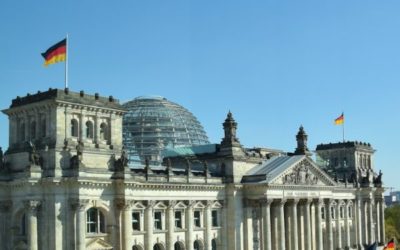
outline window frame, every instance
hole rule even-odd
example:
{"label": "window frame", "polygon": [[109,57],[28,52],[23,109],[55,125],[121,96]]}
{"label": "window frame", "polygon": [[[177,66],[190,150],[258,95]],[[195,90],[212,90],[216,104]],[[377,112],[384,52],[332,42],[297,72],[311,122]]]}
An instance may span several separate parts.
{"label": "window frame", "polygon": [[106,222],[104,213],[99,208],[95,207],[90,207],[86,212],[86,233],[89,234],[106,234],[106,229],[105,231],[106,226]]}
{"label": "window frame", "polygon": [[[183,221],[182,216],[183,212],[180,210],[175,210],[174,213],[174,219],[175,229],[183,229]],[[177,213],[179,213],[179,216],[177,216]]]}
{"label": "window frame", "polygon": [[[199,228],[203,227],[202,226],[201,219],[201,211],[199,210],[194,210],[193,213],[193,223],[194,227]],[[198,216],[195,215],[198,214]]]}
{"label": "window frame", "polygon": [[[142,231],[142,224],[141,222],[142,212],[137,210],[133,210],[132,213],[132,230],[135,231]],[[135,218],[134,214],[138,216],[138,217],[135,222]],[[136,227],[134,226],[137,225]]]}
{"label": "window frame", "polygon": [[211,222],[212,227],[218,227],[220,226],[219,219],[219,210],[215,209],[214,209],[212,210],[211,211],[211,220],[212,224]]}
{"label": "window frame", "polygon": [[[154,230],[159,230],[157,231],[163,230],[163,225],[162,221],[163,217],[163,212],[159,210],[155,210],[157,211],[154,211],[153,216],[154,226]],[[159,218],[157,218],[156,214],[158,215],[159,213]]]}

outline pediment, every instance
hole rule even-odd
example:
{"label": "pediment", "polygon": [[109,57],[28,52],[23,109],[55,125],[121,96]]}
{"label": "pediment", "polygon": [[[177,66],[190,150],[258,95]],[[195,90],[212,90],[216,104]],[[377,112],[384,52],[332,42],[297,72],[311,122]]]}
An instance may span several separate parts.
{"label": "pediment", "polygon": [[141,210],[145,209],[147,207],[145,206],[140,202],[135,202],[132,207],[132,209]]}
{"label": "pediment", "polygon": [[157,202],[154,207],[154,209],[161,209],[162,210],[167,209],[167,206],[162,202]]}
{"label": "pediment", "polygon": [[102,239],[101,238],[97,238],[90,241],[86,244],[86,248],[89,250],[106,250],[113,249],[112,245],[111,245]]}
{"label": "pediment", "polygon": [[294,163],[277,174],[274,178],[269,181],[270,184],[292,185],[315,186],[313,185],[322,186],[335,186],[338,184],[318,167],[311,159],[307,157],[303,157],[302,159]]}
{"label": "pediment", "polygon": [[195,203],[193,207],[194,208],[200,209],[204,209],[205,207],[205,205],[200,201],[199,201]]}
{"label": "pediment", "polygon": [[215,208],[222,208],[222,204],[220,202],[216,201],[212,204],[212,206],[210,207]]}
{"label": "pediment", "polygon": [[187,207],[184,203],[180,201],[179,203],[178,201],[174,207],[174,209],[186,209]]}

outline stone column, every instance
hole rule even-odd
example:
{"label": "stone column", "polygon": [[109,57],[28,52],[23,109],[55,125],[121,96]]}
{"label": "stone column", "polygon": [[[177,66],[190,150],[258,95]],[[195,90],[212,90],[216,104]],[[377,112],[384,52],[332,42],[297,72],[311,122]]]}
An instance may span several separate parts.
{"label": "stone column", "polygon": [[130,240],[132,237],[133,230],[132,229],[132,201],[125,201],[125,202],[121,208],[122,210],[122,249],[127,250],[131,250],[131,245]]}
{"label": "stone column", "polygon": [[369,223],[368,218],[369,220],[368,211],[368,199],[364,199],[362,203],[362,210],[363,216],[362,214],[363,220],[363,226],[364,238],[363,242],[364,244],[368,244],[369,242],[369,229],[371,225]]}
{"label": "stone column", "polygon": [[286,202],[285,198],[284,200],[283,198],[278,205],[279,205],[279,227],[280,233],[279,242],[280,250],[285,250],[285,221],[284,206]]}
{"label": "stone column", "polygon": [[262,223],[263,231],[262,229],[263,234],[262,235],[264,250],[272,250],[271,245],[271,220],[270,207],[273,200],[271,199],[264,199],[266,200],[261,200],[262,219]]}
{"label": "stone column", "polygon": [[[207,204],[205,212],[206,231],[205,249],[207,249],[211,250],[212,233],[211,228],[212,230],[212,206],[213,202],[211,201],[207,201]],[[249,208],[247,208],[245,209],[249,210]]]}
{"label": "stone column", "polygon": [[[253,248],[253,238],[252,231],[251,229],[253,224],[252,223],[252,201],[248,199],[243,199],[244,209],[244,233],[243,237],[244,245],[244,250],[252,250]],[[212,247],[208,248],[211,249],[211,248]]]}
{"label": "stone column", "polygon": [[98,144],[100,141],[100,131],[99,116],[99,112],[96,112],[96,115],[94,121],[94,142]]}
{"label": "stone column", "polygon": [[305,222],[304,218],[305,210],[304,202],[302,199],[299,204],[298,224],[298,228],[299,232],[298,231],[299,237],[299,249],[301,250],[305,250],[305,243],[306,239],[305,234]]}
{"label": "stone column", "polygon": [[308,199],[304,201],[304,223],[305,241],[305,249],[308,250],[312,250],[312,244],[311,235],[312,237],[311,228],[310,209],[311,199]]}
{"label": "stone column", "polygon": [[349,249],[351,246],[350,229],[350,223],[349,212],[351,209],[352,203],[351,201],[347,201],[345,208],[344,214],[345,216],[345,244],[344,248],[347,249]]}
{"label": "stone column", "polygon": [[316,243],[316,206],[315,201],[314,203],[312,199],[311,201],[310,209],[311,214],[310,219],[311,217],[311,242],[312,242],[311,246],[313,250],[315,250],[317,248]]}
{"label": "stone column", "polygon": [[75,227],[76,227],[75,231],[76,237],[75,236],[76,242],[76,250],[85,250],[86,248],[86,215],[85,217],[86,207],[90,201],[88,200],[83,200],[73,199],[75,200],[71,200],[72,206],[75,211],[76,211],[76,215],[75,220],[76,218]]}
{"label": "stone column", "polygon": [[155,201],[148,201],[147,208],[146,206],[145,213],[145,220],[144,224],[146,233],[145,238],[145,249],[153,249],[153,230],[154,226],[153,213],[153,209],[155,205]]}
{"label": "stone column", "polygon": [[292,228],[292,241],[291,239],[293,250],[298,250],[299,248],[298,242],[299,243],[298,235],[297,210],[297,205],[299,201],[298,199],[294,199],[291,205],[292,213],[291,211],[292,217],[292,224],[291,222]]}
{"label": "stone column", "polygon": [[370,244],[374,243],[375,239],[375,232],[374,234],[375,225],[376,221],[375,223],[373,213],[374,204],[374,200],[372,197],[368,202],[368,213],[369,227],[369,244]]}
{"label": "stone column", "polygon": [[375,207],[376,211],[375,215],[376,221],[375,235],[376,242],[381,243],[379,242],[383,242],[382,241],[380,237],[380,225],[381,227],[380,218],[380,204],[379,206],[380,200],[375,199]]}
{"label": "stone column", "polygon": [[174,208],[176,204],[176,201],[169,201],[168,207],[167,210],[167,226],[168,230],[167,235],[167,249],[170,250],[174,250],[174,239],[175,223]]}
{"label": "stone column", "polygon": [[342,206],[342,200],[338,200],[338,202],[336,208],[336,229],[337,235],[336,233],[337,239],[336,237],[337,245],[337,249],[342,249],[342,236],[341,231],[340,214],[340,210]]}
{"label": "stone column", "polygon": [[[317,204],[316,223],[316,248],[317,250],[322,249],[323,249],[323,239],[322,220],[322,208],[324,207],[324,203],[323,199],[319,199]],[[326,212],[325,215],[326,217]]]}
{"label": "stone column", "polygon": [[328,250],[334,250],[333,247],[333,236],[332,219],[332,213],[331,208],[333,201],[334,200],[328,199],[326,203],[326,221],[327,243]]}
{"label": "stone column", "polygon": [[383,199],[381,199],[379,204],[380,210],[379,208],[380,220],[380,230],[379,234],[380,234],[381,243],[384,243],[385,241],[385,219],[384,214],[385,204]]}
{"label": "stone column", "polygon": [[11,218],[9,212],[10,214],[10,209],[12,206],[12,201],[10,200],[8,201],[0,201],[0,220],[1,225],[0,230],[0,244],[1,242],[3,248],[7,249],[11,248],[10,244],[12,241],[12,236],[10,232],[11,231],[9,227]]}
{"label": "stone column", "polygon": [[35,200],[34,200],[25,201],[26,218],[27,222],[27,244],[29,248],[29,250],[38,250],[38,231],[37,214],[40,204],[40,202]]}
{"label": "stone column", "polygon": [[193,206],[194,206],[196,202],[194,201],[189,201],[186,210],[186,250],[193,250],[193,219]]}
{"label": "stone column", "polygon": [[363,201],[362,201],[361,197],[357,197],[359,198],[356,201],[356,206],[357,212],[356,216],[357,216],[356,220],[357,232],[357,244],[359,249],[362,249],[363,245],[363,235],[362,216],[363,213],[362,212]]}
{"label": "stone column", "polygon": [[81,110],[81,113],[79,117],[79,129],[78,133],[79,137],[79,140],[83,141],[86,137],[85,132],[86,134],[84,120],[83,110]]}

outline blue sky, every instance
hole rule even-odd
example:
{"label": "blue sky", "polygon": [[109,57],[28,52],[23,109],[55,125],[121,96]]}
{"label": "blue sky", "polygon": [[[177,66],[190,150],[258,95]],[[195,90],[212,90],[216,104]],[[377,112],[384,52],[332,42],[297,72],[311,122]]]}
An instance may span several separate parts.
{"label": "blue sky", "polygon": [[[344,110],[346,118],[346,139],[370,142],[377,151],[375,155],[375,170],[382,169],[386,186],[400,188],[397,180],[399,171],[397,156],[400,139],[399,133],[400,29],[399,1],[340,0],[334,1],[309,0],[301,1],[207,1],[101,1],[97,0],[57,1],[1,0],[0,5],[0,108],[7,108],[13,98],[46,89],[64,87],[64,67],[62,63],[45,68],[40,53],[69,34],[69,77],[71,90],[114,96],[122,101],[127,101],[141,95],[161,95],[190,109],[203,125],[212,142],[219,142],[223,133],[221,125],[229,109],[239,124],[238,134],[242,144],[248,147],[261,146],[293,151],[295,147],[295,135],[301,123],[309,135],[309,148],[313,150],[318,143],[340,142],[342,136],[341,127],[333,125],[333,120]],[[8,123],[6,115],[0,115],[0,146],[8,147]]]}

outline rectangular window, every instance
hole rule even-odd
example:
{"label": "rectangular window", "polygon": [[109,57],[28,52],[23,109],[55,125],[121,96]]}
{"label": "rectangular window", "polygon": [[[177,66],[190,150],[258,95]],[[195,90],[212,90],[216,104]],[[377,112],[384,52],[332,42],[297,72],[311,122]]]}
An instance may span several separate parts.
{"label": "rectangular window", "polygon": [[321,219],[325,219],[325,208],[323,207],[321,207]]}
{"label": "rectangular window", "polygon": [[182,227],[182,212],[180,211],[175,211],[175,228],[177,228],[181,229]]}
{"label": "rectangular window", "polygon": [[194,223],[195,227],[201,227],[201,216],[200,211],[194,211]]}
{"label": "rectangular window", "polygon": [[140,225],[140,212],[133,212],[132,215],[132,229],[135,231],[139,231],[141,230]]}
{"label": "rectangular window", "polygon": [[334,207],[330,207],[331,218],[334,219],[335,219]]}
{"label": "rectangular window", "polygon": [[154,212],[154,229],[158,230],[162,230],[162,212]]}
{"label": "rectangular window", "polygon": [[343,219],[344,218],[344,214],[343,207],[340,207],[340,218]]}
{"label": "rectangular window", "polygon": [[219,226],[218,219],[218,211],[216,210],[212,210],[212,225],[213,227],[217,227]]}
{"label": "rectangular window", "polygon": [[97,213],[96,209],[89,209],[87,213],[87,233],[97,233]]}
{"label": "rectangular window", "polygon": [[352,218],[352,208],[350,205],[348,208],[348,217],[351,218]]}

